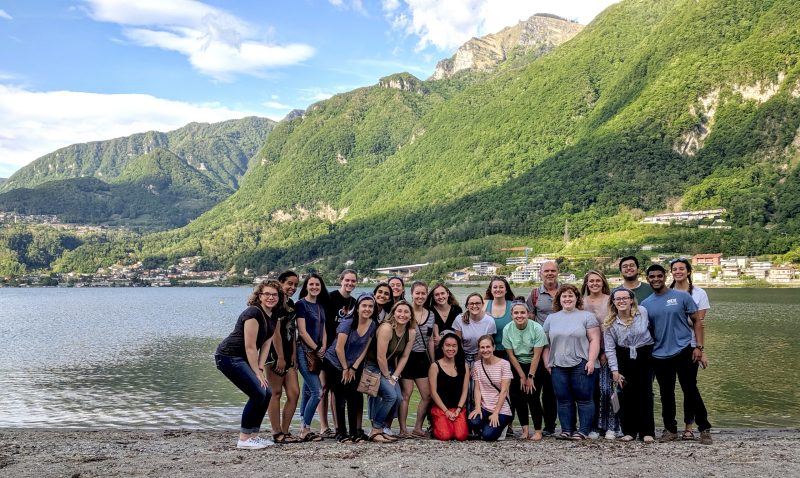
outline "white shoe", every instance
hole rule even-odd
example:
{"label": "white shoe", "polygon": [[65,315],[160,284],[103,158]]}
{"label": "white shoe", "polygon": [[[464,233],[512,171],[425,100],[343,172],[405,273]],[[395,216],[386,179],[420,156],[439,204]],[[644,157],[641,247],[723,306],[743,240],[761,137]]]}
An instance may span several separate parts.
{"label": "white shoe", "polygon": [[594,440],[599,438],[599,433],[593,431],[588,434],[588,438]]}
{"label": "white shoe", "polygon": [[246,440],[238,440],[237,445],[237,449],[262,449],[274,444],[271,440],[264,439],[256,436],[257,437],[252,437]]}
{"label": "white shoe", "polygon": [[608,440],[614,440],[616,437],[616,433],[612,430],[608,430],[605,434],[604,438]]}
{"label": "white shoe", "polygon": [[385,427],[387,428],[383,428],[383,433],[389,436],[392,436],[393,434],[391,428]]}

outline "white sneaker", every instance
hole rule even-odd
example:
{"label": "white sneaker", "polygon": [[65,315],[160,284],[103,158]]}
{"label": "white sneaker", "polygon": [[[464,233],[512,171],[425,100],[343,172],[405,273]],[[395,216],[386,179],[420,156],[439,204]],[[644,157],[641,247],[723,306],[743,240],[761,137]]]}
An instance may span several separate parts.
{"label": "white sneaker", "polygon": [[599,438],[599,433],[593,431],[589,433],[588,438],[594,440]]}
{"label": "white sneaker", "polygon": [[614,440],[616,437],[616,433],[612,430],[608,430],[605,434],[604,438],[608,440]]}
{"label": "white sneaker", "polygon": [[261,437],[257,436],[258,437],[254,437],[257,439],[266,446],[270,446],[274,445],[274,441],[272,439],[266,438]]}
{"label": "white sneaker", "polygon": [[387,428],[383,428],[383,433],[389,436],[392,436],[393,434],[391,428],[385,427]]}
{"label": "white sneaker", "polygon": [[272,440],[268,440],[255,436],[257,437],[252,437],[246,440],[237,440],[237,449],[262,449],[273,444]]}

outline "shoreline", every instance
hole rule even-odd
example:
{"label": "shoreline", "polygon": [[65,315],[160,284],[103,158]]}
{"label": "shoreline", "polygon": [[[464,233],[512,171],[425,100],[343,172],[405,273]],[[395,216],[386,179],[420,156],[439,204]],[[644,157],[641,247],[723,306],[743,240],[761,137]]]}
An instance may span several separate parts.
{"label": "shoreline", "polygon": [[513,439],[492,443],[473,441],[462,443],[419,439],[387,444],[362,443],[345,445],[329,439],[319,443],[275,445],[264,450],[236,450],[235,445],[236,430],[218,431],[179,429],[32,429],[0,428],[0,476],[68,476],[77,477],[108,476],[247,476],[256,473],[267,476],[416,476],[491,476],[499,473],[532,476],[586,475],[585,467],[590,466],[592,475],[641,476],[646,474],[660,476],[800,476],[800,428],[738,429],[720,429],[713,432],[714,444],[709,446],[683,441],[646,445],[640,442],[625,443],[600,439],[574,443],[548,438],[539,443]]}

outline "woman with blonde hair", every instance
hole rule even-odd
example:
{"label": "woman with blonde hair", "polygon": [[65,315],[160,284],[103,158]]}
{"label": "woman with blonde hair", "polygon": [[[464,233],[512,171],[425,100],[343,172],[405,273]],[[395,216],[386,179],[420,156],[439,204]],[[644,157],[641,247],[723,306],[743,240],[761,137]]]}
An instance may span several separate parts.
{"label": "woman with blonde hair", "polygon": [[[593,430],[590,434],[590,438],[598,438],[601,434],[604,438],[612,440],[616,438],[616,433],[620,428],[618,419],[612,408],[613,380],[607,362],[607,358],[603,348],[602,334],[599,359],[600,363],[597,380],[594,392],[595,412],[593,423]],[[596,270],[590,270],[585,274],[581,290],[583,297],[584,310],[592,312],[597,320],[598,326],[602,324],[608,314],[610,295],[610,288],[604,274]]]}
{"label": "woman with blonde hair", "polygon": [[632,441],[638,437],[646,443],[652,443],[655,437],[652,386],[653,376],[652,352],[654,341],[649,331],[649,321],[646,309],[638,305],[633,291],[623,288],[617,288],[612,292],[609,304],[609,312],[603,323],[604,346],[614,381],[622,391],[620,395],[620,414],[623,436],[621,441]]}

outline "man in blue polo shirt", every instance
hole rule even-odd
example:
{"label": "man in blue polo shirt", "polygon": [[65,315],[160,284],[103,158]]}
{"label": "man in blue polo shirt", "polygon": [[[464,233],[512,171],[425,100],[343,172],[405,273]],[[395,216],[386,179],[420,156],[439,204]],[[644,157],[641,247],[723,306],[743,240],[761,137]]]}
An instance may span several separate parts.
{"label": "man in blue polo shirt", "polygon": [[[654,264],[646,269],[646,278],[654,292],[640,304],[648,311],[651,331],[654,340],[653,357],[653,367],[660,390],[664,428],[661,441],[673,441],[678,439],[676,417],[675,390],[675,382],[677,377],[684,395],[684,413],[688,416],[695,416],[697,425],[701,435],[700,444],[711,444],[710,425],[704,408],[697,406],[701,398],[692,369],[697,367],[697,362],[702,358],[704,347],[703,322],[696,317],[697,307],[693,299],[688,293],[666,287],[666,270],[660,265]],[[695,333],[697,346],[692,347],[692,329]],[[690,317],[694,325],[690,326]]]}

